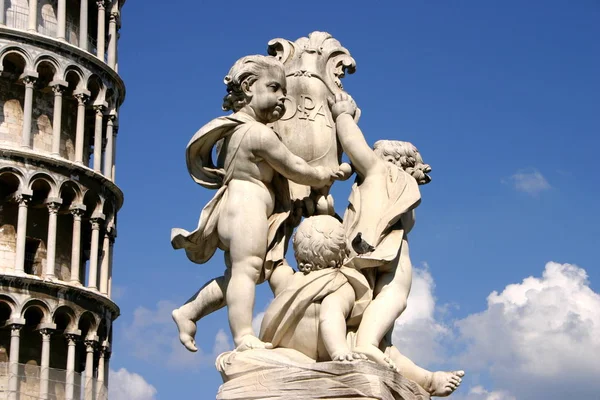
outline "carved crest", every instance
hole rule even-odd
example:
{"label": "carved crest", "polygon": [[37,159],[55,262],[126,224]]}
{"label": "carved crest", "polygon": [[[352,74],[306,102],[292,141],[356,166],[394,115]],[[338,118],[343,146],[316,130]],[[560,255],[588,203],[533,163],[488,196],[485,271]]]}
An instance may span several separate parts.
{"label": "carved crest", "polygon": [[[280,38],[271,40],[268,44],[268,54],[277,57],[286,67],[287,90],[286,111],[283,117],[275,123],[274,129],[280,134],[285,145],[295,154],[301,157],[314,166],[325,166],[333,168],[339,164],[339,156],[335,126],[328,104],[328,99],[343,91],[341,80],[347,73],[355,73],[355,62],[348,50],[341,46],[340,42],[332,37],[329,33],[314,31],[307,37],[302,37],[294,42]],[[306,197],[310,192],[309,188],[303,188],[292,185],[292,197],[298,199]]]}

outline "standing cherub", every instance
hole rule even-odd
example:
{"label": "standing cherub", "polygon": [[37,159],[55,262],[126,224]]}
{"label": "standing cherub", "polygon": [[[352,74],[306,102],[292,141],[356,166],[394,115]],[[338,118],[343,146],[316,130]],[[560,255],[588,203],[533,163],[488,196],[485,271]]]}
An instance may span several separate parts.
{"label": "standing cherub", "polygon": [[[223,110],[234,110],[234,115],[214,119],[199,130],[187,146],[186,153],[188,169],[194,180],[201,185],[218,191],[202,211],[197,229],[191,233],[181,229],[172,229],[171,241],[174,248],[184,248],[190,261],[203,264],[210,259],[218,247],[224,250],[227,270],[224,276],[210,282],[186,304],[172,313],[179,330],[182,343],[190,350],[195,351],[194,337],[196,330],[195,321],[218,307],[204,301],[203,291],[209,292],[206,297],[215,297],[213,291],[221,289],[228,307],[228,316],[234,342],[238,348],[265,348],[271,345],[258,340],[252,329],[252,319],[255,296],[255,285],[271,273],[263,267],[269,243],[277,227],[270,218],[278,206],[280,213],[285,214],[276,198],[274,184],[278,174],[297,183],[317,187],[327,185],[340,174],[336,171],[312,167],[285,147],[275,132],[265,125],[276,121],[283,116],[286,82],[283,65],[273,57],[256,55],[241,58],[233,66],[225,78],[228,94],[224,99]],[[216,146],[218,156],[217,167],[212,162],[212,150]]]}
{"label": "standing cherub", "polygon": [[461,381],[465,371],[431,372],[418,367],[394,348],[387,349],[388,356],[381,349],[384,338],[392,329],[395,321],[405,309],[412,282],[412,264],[410,259],[407,236],[414,224],[414,211],[421,199],[418,185],[429,183],[431,167],[424,163],[416,147],[406,141],[379,140],[371,150],[353,117],[357,107],[347,94],[340,94],[331,102],[332,114],[335,119],[338,137],[357,174],[344,219],[346,233],[354,251],[353,265],[373,279],[373,300],[365,310],[356,334],[356,343],[353,351],[364,355],[373,361],[396,368],[406,376],[421,384],[434,396],[446,396],[453,392]]}

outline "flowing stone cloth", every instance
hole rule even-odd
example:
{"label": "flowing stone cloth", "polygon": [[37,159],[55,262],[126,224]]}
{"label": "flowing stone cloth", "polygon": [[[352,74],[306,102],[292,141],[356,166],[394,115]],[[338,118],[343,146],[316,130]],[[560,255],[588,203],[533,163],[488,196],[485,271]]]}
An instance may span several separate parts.
{"label": "flowing stone cloth", "polygon": [[221,354],[217,359],[216,366],[222,376],[224,384],[220,388],[217,395],[218,400],[251,400],[266,399],[271,400],[344,399],[411,400],[427,400],[431,397],[416,383],[385,367],[368,361],[361,361],[349,363],[333,362],[323,362],[317,363],[297,352],[289,349],[261,350],[256,349],[242,352],[229,352]]}
{"label": "flowing stone cloth", "polygon": [[380,266],[395,259],[401,246],[404,233],[410,231],[414,224],[414,209],[419,205],[421,197],[417,182],[414,178],[403,170],[390,163],[386,163],[388,171],[386,179],[386,193],[381,194],[388,200],[376,210],[371,209],[366,213],[360,207],[368,207],[361,202],[359,183],[354,183],[349,200],[349,204],[344,215],[343,224],[347,235],[349,248],[352,249],[351,242],[357,235],[359,221],[363,218],[370,218],[369,224],[376,224],[375,234],[368,238],[362,238],[375,247],[373,252],[354,256],[352,262],[354,267],[360,270]]}
{"label": "flowing stone cloth", "polygon": [[261,340],[272,343],[275,348],[281,346],[297,350],[314,359],[319,359],[318,348],[319,339],[318,316],[307,316],[307,312],[311,307],[315,307],[328,295],[333,293],[346,283],[351,285],[355,293],[355,304],[348,319],[359,319],[372,299],[372,291],[368,282],[364,275],[355,269],[344,266],[340,268],[329,268],[312,271],[307,274],[296,272],[292,278],[288,287],[278,294],[266,311],[262,322],[259,336]]}
{"label": "flowing stone cloth", "polygon": [[[188,170],[195,182],[209,189],[218,189],[212,200],[204,207],[201,213],[197,229],[191,232],[178,228],[171,229],[171,243],[175,249],[185,248],[187,257],[194,263],[202,264],[208,261],[220,246],[217,230],[217,226],[222,205],[226,202],[228,193],[227,189],[233,175],[239,147],[250,130],[261,124],[244,113],[236,113],[230,116],[216,118],[205,125],[193,136],[186,148],[186,159]],[[261,280],[268,279],[274,265],[284,258],[284,232],[283,225],[290,213],[291,204],[287,180],[280,175],[275,173],[272,183],[276,198],[275,210],[268,220],[268,250]],[[234,135],[241,136],[236,147],[227,151],[234,151],[228,164],[221,167],[215,166],[212,157],[212,151],[219,141]]]}

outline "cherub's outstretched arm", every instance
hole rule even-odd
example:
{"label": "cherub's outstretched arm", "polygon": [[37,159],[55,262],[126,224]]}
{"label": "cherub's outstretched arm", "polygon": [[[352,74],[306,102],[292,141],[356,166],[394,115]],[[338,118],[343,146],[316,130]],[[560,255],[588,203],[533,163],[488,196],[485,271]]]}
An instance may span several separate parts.
{"label": "cherub's outstretched arm", "polygon": [[257,156],[261,157],[278,172],[285,177],[296,183],[319,187],[326,185],[335,179],[341,176],[341,172],[326,169],[322,167],[312,167],[303,159],[293,154],[279,139],[271,129],[266,126],[256,132],[253,137],[252,150]]}
{"label": "cherub's outstretched arm", "polygon": [[353,101],[344,93],[336,95],[335,102],[330,102],[332,110],[332,114],[335,120],[336,124],[338,138],[344,151],[348,156],[354,167],[363,178],[372,173],[385,173],[386,169],[384,162],[376,155],[366,141],[362,132],[355,122],[353,116],[356,111],[356,106]]}

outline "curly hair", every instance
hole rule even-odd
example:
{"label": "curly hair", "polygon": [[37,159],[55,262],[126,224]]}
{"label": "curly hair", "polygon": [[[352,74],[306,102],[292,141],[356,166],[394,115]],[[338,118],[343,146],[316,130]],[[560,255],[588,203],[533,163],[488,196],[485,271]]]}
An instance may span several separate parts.
{"label": "curly hair", "polygon": [[258,75],[263,71],[273,68],[279,68],[284,73],[284,67],[282,63],[274,57],[258,55],[251,55],[243,57],[236,61],[224,79],[224,82],[227,86],[227,94],[223,99],[222,109],[225,111],[231,110],[237,112],[246,105],[248,100],[242,88],[242,84],[246,82],[250,85],[258,79]]}
{"label": "curly hair", "polygon": [[298,228],[293,238],[293,243],[298,269],[306,274],[314,270],[318,270],[326,268],[340,268],[343,264],[349,253],[347,246],[345,232],[342,225],[338,220],[331,216],[325,215],[320,215],[304,219]]}
{"label": "curly hair", "polygon": [[402,169],[415,178],[419,185],[427,184],[431,181],[431,177],[427,174],[431,171],[431,166],[424,163],[422,158],[417,148],[412,143],[408,142],[392,140],[379,140],[374,145],[373,149],[376,155],[383,159],[387,157],[393,157],[395,165]]}

